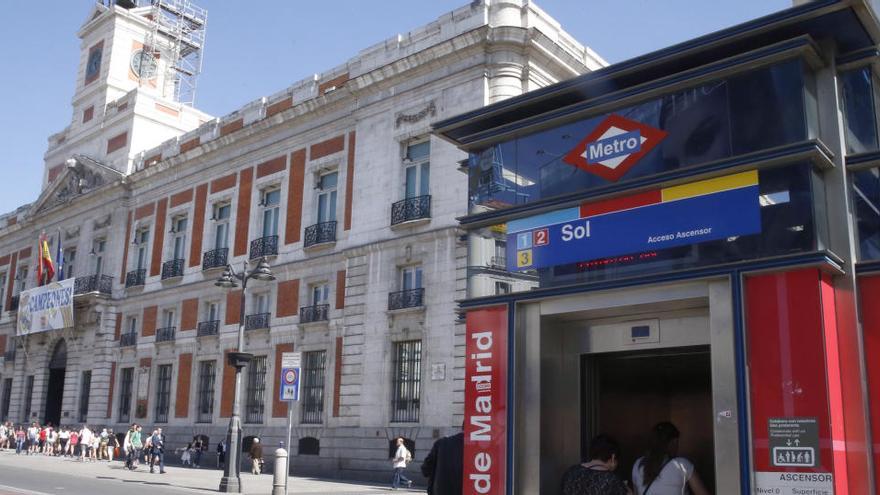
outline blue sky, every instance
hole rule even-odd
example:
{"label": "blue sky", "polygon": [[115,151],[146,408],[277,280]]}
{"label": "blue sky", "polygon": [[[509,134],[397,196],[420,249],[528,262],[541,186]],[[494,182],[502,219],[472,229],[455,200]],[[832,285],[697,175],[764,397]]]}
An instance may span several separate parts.
{"label": "blue sky", "polygon": [[[207,37],[203,71],[199,80],[196,107],[216,116],[225,115],[248,102],[276,92],[305,77],[343,63],[361,49],[434,20],[442,14],[466,4],[469,0],[337,0],[332,2],[196,0],[198,4],[208,9]],[[8,53],[0,76],[0,94],[4,95],[0,123],[1,169],[5,180],[0,180],[0,214],[37,199],[48,136],[63,129],[70,121],[79,45],[76,33],[94,3],[89,0],[57,0],[53,2],[7,2],[4,8],[5,21],[0,40]],[[573,36],[612,63],[620,61],[785,8],[792,2],[780,0],[727,0],[719,3],[702,0],[537,0],[537,4],[560,23]]]}

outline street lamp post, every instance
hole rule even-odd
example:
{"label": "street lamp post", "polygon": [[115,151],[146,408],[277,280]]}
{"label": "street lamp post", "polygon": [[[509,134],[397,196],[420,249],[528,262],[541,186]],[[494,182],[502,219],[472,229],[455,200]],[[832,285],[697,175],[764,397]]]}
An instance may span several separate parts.
{"label": "street lamp post", "polygon": [[232,410],[227,432],[227,461],[224,467],[224,474],[220,481],[219,492],[241,493],[240,463],[241,459],[241,436],[242,432],[240,415],[241,375],[242,370],[254,355],[243,352],[244,344],[245,320],[245,297],[247,284],[250,279],[265,281],[271,281],[275,278],[265,257],[262,257],[256,268],[247,271],[247,262],[243,262],[242,272],[236,272],[232,265],[228,265],[219,279],[215,282],[216,286],[226,288],[234,288],[241,284],[240,307],[238,337],[238,345],[236,351],[228,353],[228,364],[235,367],[235,380]]}

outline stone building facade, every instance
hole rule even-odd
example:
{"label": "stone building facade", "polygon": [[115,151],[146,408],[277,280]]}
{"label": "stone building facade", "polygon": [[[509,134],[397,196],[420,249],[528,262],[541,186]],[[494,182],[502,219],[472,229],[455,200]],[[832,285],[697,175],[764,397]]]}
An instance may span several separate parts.
{"label": "stone building facade", "polygon": [[[450,144],[429,136],[430,123],[604,66],[603,60],[563,31],[558,23],[528,0],[486,1],[459,8],[420,28],[368,47],[343,64],[216,119],[174,100],[160,75],[138,73],[130,61],[150,28],[144,9],[97,5],[80,31],[83,47],[71,126],[49,138],[42,194],[36,201],[0,218],[0,276],[3,310],[0,319],[0,414],[13,421],[45,421],[56,414],[61,424],[107,425],[121,432],[129,422],[163,426],[173,449],[200,435],[208,436],[211,452],[225,433],[232,406],[233,371],[223,356],[236,348],[241,293],[213,285],[228,263],[238,270],[265,257],[278,280],[250,283],[244,302],[246,350],[258,357],[243,373],[242,416],[245,433],[273,446],[286,437],[287,405],[276,399],[281,352],[295,350],[304,352],[303,397],[294,407],[293,473],[385,480],[390,440],[400,435],[414,442],[416,460],[423,458],[436,438],[457,430],[463,415],[463,327],[455,302],[466,294],[467,242],[455,219],[467,212],[467,176],[458,169],[465,156]],[[17,293],[34,285],[35,241],[42,231],[64,246],[66,276],[76,278],[75,327],[15,338]]]}

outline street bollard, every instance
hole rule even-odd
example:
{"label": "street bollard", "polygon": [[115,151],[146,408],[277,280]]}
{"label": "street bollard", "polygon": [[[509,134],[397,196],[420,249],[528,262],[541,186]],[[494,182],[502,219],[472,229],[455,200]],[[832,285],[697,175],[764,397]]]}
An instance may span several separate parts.
{"label": "street bollard", "polygon": [[278,448],[275,452],[275,464],[273,478],[273,486],[272,495],[285,495],[286,480],[287,476],[286,469],[287,458],[288,454],[286,450],[282,448]]}

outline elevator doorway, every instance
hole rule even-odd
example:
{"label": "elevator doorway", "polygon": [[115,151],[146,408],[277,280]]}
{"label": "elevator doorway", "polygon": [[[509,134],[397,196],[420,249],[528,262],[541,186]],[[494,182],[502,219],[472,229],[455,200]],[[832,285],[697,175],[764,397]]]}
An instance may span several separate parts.
{"label": "elevator doorway", "polygon": [[58,427],[61,418],[63,395],[66,371],[67,355],[67,348],[64,340],[60,340],[56,345],[48,365],[49,371],[44,417],[44,423]]}
{"label": "elevator doorway", "polygon": [[609,434],[621,444],[618,474],[629,481],[634,462],[644,454],[649,445],[651,428],[658,422],[669,421],[676,425],[681,432],[679,443],[679,455],[693,462],[697,473],[711,491],[715,494],[715,480],[711,359],[709,345],[587,355],[582,356],[582,382],[584,386],[582,397],[582,452],[588,452],[590,438],[599,433]]}

